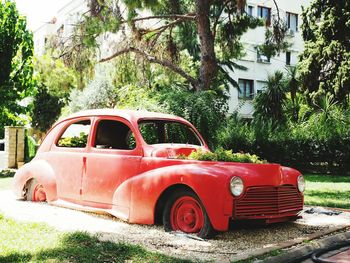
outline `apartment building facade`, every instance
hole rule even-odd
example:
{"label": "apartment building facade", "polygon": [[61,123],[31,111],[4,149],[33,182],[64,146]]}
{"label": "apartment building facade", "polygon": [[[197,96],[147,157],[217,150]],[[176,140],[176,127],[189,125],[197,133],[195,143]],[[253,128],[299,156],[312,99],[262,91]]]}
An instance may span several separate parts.
{"label": "apartment building facade", "polygon": [[[258,53],[257,46],[263,44],[265,39],[265,27],[259,27],[244,34],[241,39],[245,50],[245,55],[242,59],[235,61],[240,65],[244,66],[248,70],[242,70],[236,69],[232,74],[232,78],[236,80],[239,85],[240,89],[233,87],[230,88],[230,98],[229,102],[230,112],[237,112],[241,117],[251,118],[254,111],[253,104],[253,100],[256,95],[264,90],[266,84],[266,80],[269,74],[273,74],[276,70],[285,71],[287,67],[295,65],[298,59],[298,55],[303,51],[304,45],[301,32],[302,19],[301,18],[302,6],[307,7],[311,0],[296,0],[292,1],[284,0],[277,0],[280,18],[285,20],[288,30],[288,40],[291,45],[287,52],[282,52],[277,56],[269,58],[262,54]],[[277,9],[273,0],[247,0],[246,10],[249,15],[265,19],[267,25],[271,24],[273,17],[277,15]]]}

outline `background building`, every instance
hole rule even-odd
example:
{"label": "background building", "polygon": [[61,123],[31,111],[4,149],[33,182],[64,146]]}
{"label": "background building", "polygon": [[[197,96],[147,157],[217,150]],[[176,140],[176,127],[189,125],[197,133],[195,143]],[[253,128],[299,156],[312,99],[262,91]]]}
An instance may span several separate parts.
{"label": "background building", "polygon": [[74,27],[78,21],[80,21],[81,16],[88,12],[87,0],[72,0],[65,5],[58,11],[56,16],[52,18],[52,20],[44,24],[34,31],[34,46],[35,54],[39,55],[43,55],[45,52],[45,45],[52,37],[56,37],[59,41],[64,42],[69,40],[72,34]]}
{"label": "background building", "polygon": [[[232,74],[232,78],[236,80],[240,88],[239,92],[237,88],[231,87],[230,92],[231,96],[229,102],[230,112],[237,111],[243,117],[251,117],[254,110],[252,103],[255,96],[264,89],[268,74],[272,74],[277,70],[286,70],[286,67],[296,65],[299,53],[303,50],[304,45],[301,33],[301,27],[302,22],[301,18],[302,6],[308,6],[311,0],[297,0],[293,1],[283,0],[277,0],[280,17],[286,21],[288,28],[288,37],[292,47],[286,52],[282,53],[278,56],[269,58],[263,55],[258,53],[256,47],[264,43],[265,37],[265,27],[260,27],[249,31],[242,36],[242,41],[246,54],[243,59],[236,61],[238,64],[247,68],[247,70],[240,70],[236,69]],[[255,17],[265,18],[267,25],[270,24],[272,17],[278,13],[275,6],[273,0],[247,0],[247,13]]]}

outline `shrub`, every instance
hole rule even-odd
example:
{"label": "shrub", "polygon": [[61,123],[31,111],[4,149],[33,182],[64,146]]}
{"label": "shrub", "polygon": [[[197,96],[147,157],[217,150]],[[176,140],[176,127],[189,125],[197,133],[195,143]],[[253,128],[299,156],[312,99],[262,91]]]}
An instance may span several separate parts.
{"label": "shrub", "polygon": [[284,76],[281,71],[276,71],[273,75],[269,75],[266,84],[265,90],[256,96],[254,102],[254,106],[255,110],[253,116],[254,114],[254,120],[261,126],[268,121],[272,123],[274,127],[284,124],[286,120],[284,112],[284,105],[286,101],[286,90]]}
{"label": "shrub", "polygon": [[75,147],[82,148],[86,146],[87,142],[88,134],[81,132],[79,136],[75,136],[71,137],[61,138],[58,143],[59,146],[62,147]]}
{"label": "shrub", "polygon": [[302,171],[325,173],[329,173],[348,174],[350,170],[350,121],[348,110],[342,110],[333,106],[332,110],[320,110],[313,113],[308,120],[298,123],[291,123],[287,126],[276,128],[267,123],[262,127],[255,126],[236,117],[231,117],[228,123],[227,127],[223,128],[218,134],[219,145],[234,152],[242,151],[255,154],[268,161],[296,168]]}
{"label": "shrub", "polygon": [[71,112],[75,112],[83,110],[91,109],[104,108],[113,108],[116,104],[117,100],[117,96],[112,82],[107,76],[97,75],[87,86],[83,91],[77,90],[73,90],[70,96],[70,100],[69,107]]}
{"label": "shrub", "polygon": [[[11,177],[13,177],[15,174],[15,172],[16,171],[7,169],[5,170],[0,171],[0,178]],[[0,218],[1,220],[1,216]]]}
{"label": "shrub", "polygon": [[38,145],[33,137],[26,134],[25,141],[25,162],[28,162],[32,160],[35,156],[38,148]]}
{"label": "shrub", "polygon": [[184,118],[191,122],[200,132],[211,148],[213,148],[216,143],[216,133],[221,126],[225,125],[227,109],[228,111],[226,98],[213,91],[195,92],[180,89],[178,90],[169,91],[164,90],[160,96],[160,100],[164,102],[164,105],[167,110],[167,112]]}
{"label": "shrub", "polygon": [[33,109],[31,114],[32,120],[32,126],[42,132],[46,132],[54,123],[58,118],[60,116],[62,107],[63,107],[63,103],[60,98],[55,95],[51,94],[46,86],[42,85],[38,88],[38,91],[34,98],[33,105]]}
{"label": "shrub", "polygon": [[231,149],[235,152],[251,152],[251,151],[255,138],[254,130],[251,127],[249,122],[239,118],[236,113],[228,118],[225,126],[218,130],[217,135],[217,139],[216,139],[218,146],[227,149]]}

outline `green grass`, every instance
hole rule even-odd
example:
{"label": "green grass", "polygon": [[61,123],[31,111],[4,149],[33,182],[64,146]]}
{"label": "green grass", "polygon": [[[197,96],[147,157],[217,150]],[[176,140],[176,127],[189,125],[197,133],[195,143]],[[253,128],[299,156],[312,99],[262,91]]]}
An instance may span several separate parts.
{"label": "green grass", "polygon": [[122,243],[116,243],[104,241],[100,241],[97,236],[93,236],[84,232],[80,232],[64,233],[42,224],[18,222],[4,217],[0,215],[0,262],[4,263],[11,262],[73,262],[90,262],[94,263],[103,262],[184,262],[186,261],[162,255],[158,253],[150,252],[139,246]]}
{"label": "green grass", "polygon": [[309,205],[313,205],[339,208],[350,209],[350,176],[343,176],[321,175],[313,175],[308,174],[304,175],[306,182],[305,200],[305,204]]}

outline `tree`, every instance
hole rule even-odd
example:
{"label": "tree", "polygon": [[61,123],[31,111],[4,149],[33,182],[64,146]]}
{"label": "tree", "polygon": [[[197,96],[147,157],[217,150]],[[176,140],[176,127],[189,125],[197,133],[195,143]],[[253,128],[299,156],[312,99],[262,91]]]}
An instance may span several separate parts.
{"label": "tree", "polygon": [[291,118],[294,122],[298,121],[299,115],[298,117],[299,112],[299,108],[297,94],[299,91],[299,85],[300,85],[297,74],[298,74],[296,66],[291,66],[287,67],[287,72],[286,87],[290,94],[290,96],[292,107],[292,114]]}
{"label": "tree", "polygon": [[[121,6],[120,1],[114,0],[89,0],[90,12],[82,23],[77,26],[76,32],[82,36],[82,41],[78,42],[75,36],[69,52],[64,52],[65,56],[74,57],[74,50],[83,46],[96,48],[102,35],[108,33],[118,33],[121,40],[115,53],[100,60],[101,62],[108,61],[126,53],[133,53],[151,63],[155,63],[175,72],[184,78],[195,91],[214,89],[229,80],[234,86],[238,87],[237,83],[231,78],[229,72],[239,66],[231,60],[242,56],[243,48],[240,42],[241,35],[249,29],[263,24],[262,20],[249,16],[245,11],[245,0],[198,0],[194,1],[186,0],[175,1],[171,0],[152,1],[148,0],[124,0],[125,7]],[[286,30],[278,18],[273,24],[273,33],[269,35],[267,43],[276,50],[281,47]],[[185,50],[185,48],[197,63],[197,71],[193,75],[178,66],[179,50]],[[142,12],[149,9],[152,13],[147,12]]]}
{"label": "tree", "polygon": [[38,74],[40,83],[47,87],[49,93],[54,96],[61,98],[65,103],[67,103],[71,90],[77,88],[77,80],[76,73],[71,69],[65,66],[61,60],[57,59],[53,59],[49,53],[41,57],[36,57],[34,65],[35,65],[35,69]]}
{"label": "tree", "polygon": [[33,40],[32,35],[26,28],[26,21],[24,17],[19,15],[15,4],[10,0],[0,1],[0,98],[0,126],[3,127],[5,125],[16,124],[19,114],[24,112],[24,107],[20,106],[19,102],[24,98],[28,96],[32,93],[35,83],[33,76],[33,65],[32,61],[33,55]]}
{"label": "tree", "polygon": [[265,89],[262,93],[258,94],[254,101],[254,108],[255,110],[253,114],[254,120],[259,124],[258,127],[266,123],[271,123],[274,129],[280,124],[282,124],[285,122],[284,109],[284,104],[286,100],[286,91],[283,72],[277,70],[273,75],[269,75],[267,81]]}
{"label": "tree", "polygon": [[350,47],[349,43],[350,35],[350,1],[344,1],[320,0],[314,0],[310,6],[304,10],[302,14],[304,22],[302,28],[305,44],[305,48],[300,57],[300,64],[299,71],[301,78],[303,90],[312,104],[317,105],[320,99],[327,95],[331,95],[335,101],[344,104],[348,104],[350,88]]}
{"label": "tree", "polygon": [[81,91],[79,90],[74,90],[71,94],[69,107],[72,112],[74,112],[82,110],[104,108],[114,108],[118,100],[116,92],[116,89],[113,85],[113,83],[107,68],[102,66],[102,69],[97,68],[97,72],[94,79],[90,81],[85,89]]}
{"label": "tree", "polygon": [[34,98],[32,114],[32,126],[38,130],[43,133],[47,132],[49,128],[53,125],[60,115],[63,104],[59,97],[56,96],[49,93],[48,89],[42,84],[38,89],[37,93]]}

